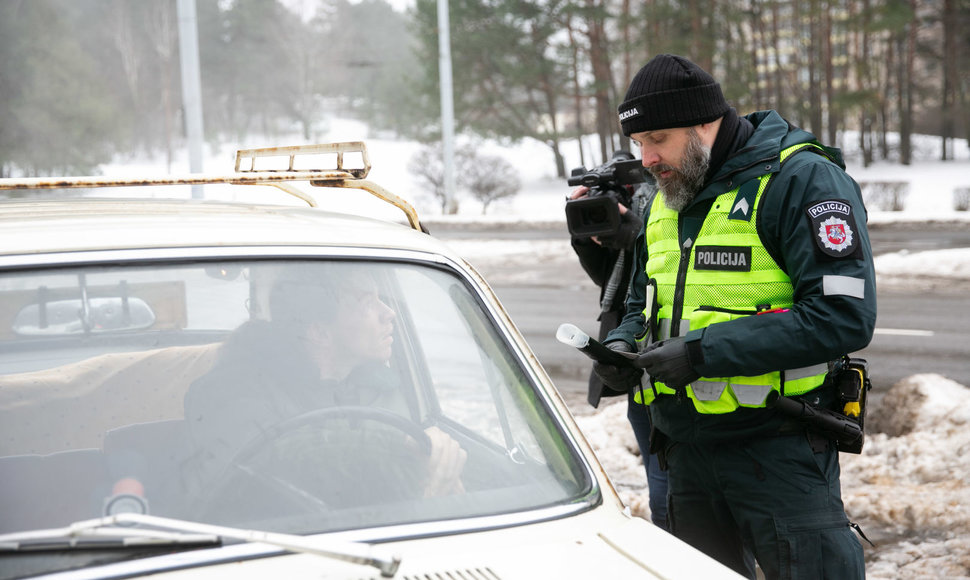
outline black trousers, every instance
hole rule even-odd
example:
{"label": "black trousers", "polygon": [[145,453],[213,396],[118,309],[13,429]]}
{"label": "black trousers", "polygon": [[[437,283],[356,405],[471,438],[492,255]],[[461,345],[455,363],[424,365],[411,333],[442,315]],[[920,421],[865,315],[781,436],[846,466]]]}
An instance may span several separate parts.
{"label": "black trousers", "polygon": [[768,579],[854,579],[866,577],[862,547],[845,514],[840,491],[838,453],[831,444],[823,451],[815,453],[806,433],[795,433],[752,441],[704,445],[670,442],[667,449],[669,492],[668,525],[674,535],[749,578],[755,579],[753,555]]}

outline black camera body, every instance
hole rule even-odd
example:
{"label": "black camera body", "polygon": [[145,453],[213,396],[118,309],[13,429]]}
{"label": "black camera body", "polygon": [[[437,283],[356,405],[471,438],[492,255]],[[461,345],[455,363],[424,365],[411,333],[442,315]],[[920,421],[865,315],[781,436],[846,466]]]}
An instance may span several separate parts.
{"label": "black camera body", "polygon": [[620,150],[615,152],[610,161],[589,171],[584,167],[573,169],[567,183],[571,186],[583,185],[590,189],[584,198],[567,201],[565,209],[568,229],[572,237],[609,236],[615,234],[619,228],[621,220],[617,203],[630,204],[630,195],[625,186],[646,182],[646,173],[640,160],[636,159],[628,152]]}

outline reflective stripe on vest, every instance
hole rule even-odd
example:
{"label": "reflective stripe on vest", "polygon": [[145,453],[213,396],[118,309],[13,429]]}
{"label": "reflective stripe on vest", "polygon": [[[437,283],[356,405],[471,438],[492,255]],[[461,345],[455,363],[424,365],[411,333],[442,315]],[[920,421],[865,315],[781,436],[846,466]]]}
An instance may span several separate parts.
{"label": "reflective stripe on vest", "polygon": [[[758,235],[756,221],[758,205],[771,177],[770,172],[719,196],[715,199],[692,246],[683,249],[687,258],[683,292],[683,313],[676,333],[671,332],[678,275],[682,259],[678,228],[678,213],[668,208],[659,194],[655,197],[646,226],[647,277],[656,281],[657,321],[657,340],[684,335],[691,330],[756,314],[760,310],[792,307],[793,289],[790,279],[769,254]],[[773,390],[789,395],[803,394],[821,385],[828,370],[827,362],[809,367],[772,372],[757,376],[704,377],[687,386],[686,392],[698,411],[707,414],[729,413],[740,407],[764,407],[768,394]],[[636,401],[649,405],[657,395],[676,394],[674,390],[659,382],[651,383],[645,374],[645,388],[636,394]],[[799,144],[781,151],[782,162],[793,153],[812,144]],[[643,312],[648,321],[654,305],[647,304]],[[650,337],[645,337],[640,346],[645,347]]]}

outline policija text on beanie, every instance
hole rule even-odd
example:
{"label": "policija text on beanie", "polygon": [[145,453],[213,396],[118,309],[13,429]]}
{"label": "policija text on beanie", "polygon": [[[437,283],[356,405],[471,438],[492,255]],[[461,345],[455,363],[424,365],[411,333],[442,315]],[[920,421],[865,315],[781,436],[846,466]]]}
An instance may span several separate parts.
{"label": "policija text on beanie", "polygon": [[624,101],[618,108],[619,118],[624,135],[628,137],[634,133],[681,127],[690,127],[713,121],[723,116],[730,108],[723,95],[720,87],[711,75],[686,58],[674,55],[663,54],[655,57],[640,69],[631,82]]}

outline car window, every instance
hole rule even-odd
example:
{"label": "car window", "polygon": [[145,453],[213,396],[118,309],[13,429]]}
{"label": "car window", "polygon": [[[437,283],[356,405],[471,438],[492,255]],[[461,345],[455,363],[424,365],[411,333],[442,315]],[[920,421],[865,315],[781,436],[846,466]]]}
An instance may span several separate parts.
{"label": "car window", "polygon": [[0,532],[56,526],[117,511],[139,511],[166,516],[297,534],[501,514],[576,502],[592,489],[585,467],[556,424],[512,347],[467,281],[450,268],[417,262],[365,260],[261,260],[180,263],[142,262],[0,273],[0,482]]}
{"label": "car window", "polygon": [[527,425],[526,412],[540,405],[522,369],[495,334],[482,308],[457,278],[438,274],[429,277],[426,272],[412,270],[403,272],[400,278],[406,295],[417,297],[410,303],[414,324],[428,344],[425,360],[434,383],[436,396],[442,416],[473,429],[479,434],[517,453],[528,452],[538,459],[545,460],[535,434]]}

